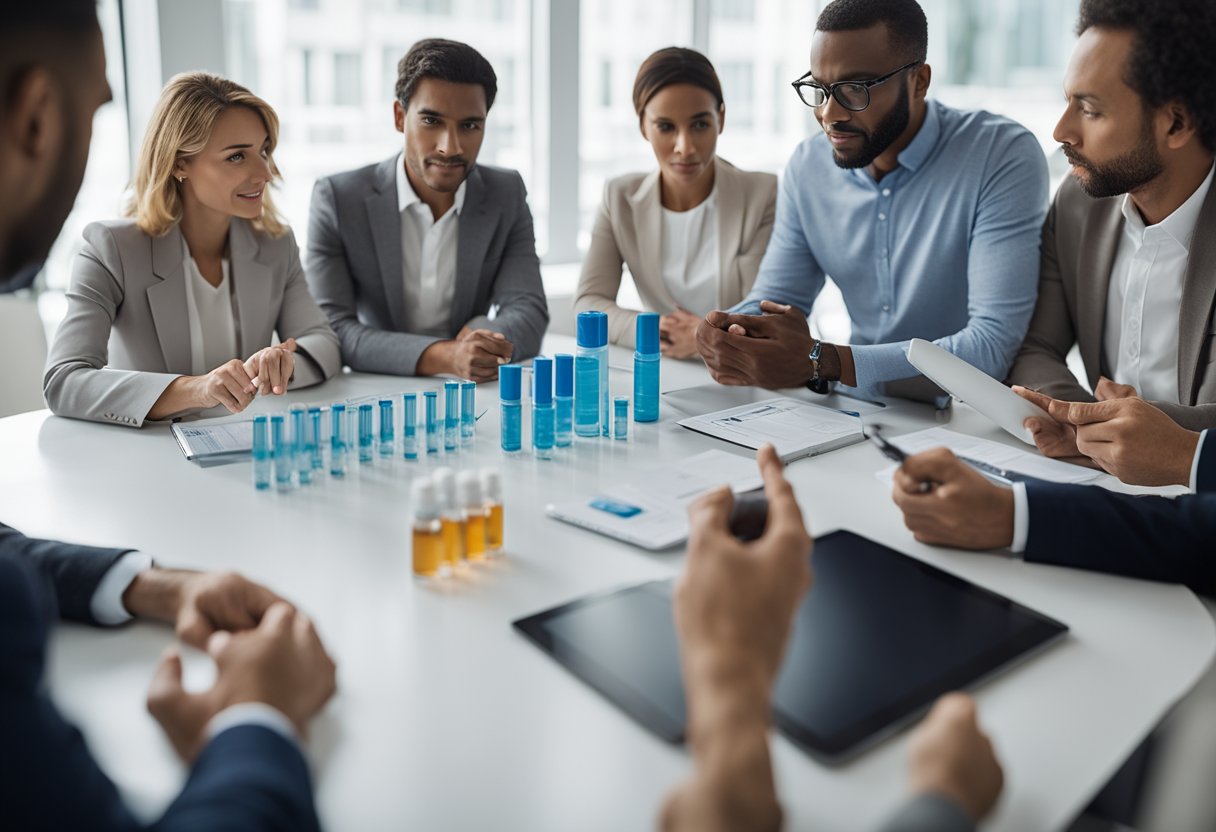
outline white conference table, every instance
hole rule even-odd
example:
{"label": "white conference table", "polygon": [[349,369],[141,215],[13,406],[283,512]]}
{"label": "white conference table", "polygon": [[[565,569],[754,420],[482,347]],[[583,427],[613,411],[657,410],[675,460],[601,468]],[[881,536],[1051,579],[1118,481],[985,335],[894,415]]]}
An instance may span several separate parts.
{"label": "white conference table", "polygon": [[[168,565],[237,570],[276,589],[311,614],[338,665],[339,693],[315,724],[309,745],[321,818],[333,830],[463,829],[612,830],[652,828],[665,794],[691,771],[687,751],[653,737],[512,629],[512,620],[592,592],[679,574],[684,552],[649,553],[542,516],[546,501],[590,493],[654,467],[709,448],[746,452],[680,428],[666,403],[658,425],[630,425],[630,440],[580,442],[562,459],[505,458],[499,450],[496,384],[479,387],[477,447],[443,463],[500,467],[506,484],[506,557],[457,579],[429,584],[411,578],[408,489],[410,478],[434,466],[397,459],[285,494],[253,491],[248,463],[202,469],[184,460],[166,428],[128,429],[56,418],[43,411],[0,419],[0,498],[4,520],[31,535],[141,548]],[[1209,664],[1216,648],[1213,620],[1192,593],[1182,588],[922,546],[913,540],[876,472],[889,463],[866,443],[791,464],[787,471],[814,534],[842,528],[859,532],[1068,623],[1068,639],[978,688],[975,695],[1006,770],[1006,791],[987,829],[1057,830],[1070,821]],[[49,685],[56,702],[83,730],[95,755],[137,812],[151,819],[171,801],[187,774],[143,706],[150,675],[174,633],[161,625],[138,623],[111,631],[68,625],[58,628],[50,650]],[[778,734],[773,738],[775,772],[789,829],[858,830],[873,828],[904,799],[907,730],[839,769],[821,765]],[[254,403],[254,411],[435,386],[436,381],[347,374],[320,387]],[[950,419],[952,427],[1000,441],[1000,431],[966,407],[937,417],[927,406],[902,405],[882,415],[892,434]],[[664,360],[663,390],[707,383],[704,366]],[[187,651],[187,686],[204,686],[214,673],[206,656]],[[573,351],[572,339],[551,335],[546,352]],[[613,347],[612,365],[631,368],[631,354]],[[630,377],[613,370],[614,391],[628,392]]]}

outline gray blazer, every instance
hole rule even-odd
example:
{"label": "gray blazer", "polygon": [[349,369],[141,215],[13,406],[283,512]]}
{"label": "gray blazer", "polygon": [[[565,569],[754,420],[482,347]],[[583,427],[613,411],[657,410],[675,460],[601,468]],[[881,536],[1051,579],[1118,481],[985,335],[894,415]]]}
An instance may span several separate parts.
{"label": "gray blazer", "polygon": [[[1074,343],[1078,343],[1091,388],[1101,375],[1113,374],[1102,351],[1110,277],[1123,225],[1120,196],[1093,200],[1070,177],[1059,187],[1044,226],[1038,300],[1028,333],[1010,373],[1010,381],[1064,400],[1094,401],[1066,367],[1065,360]],[[1216,426],[1216,189],[1212,188],[1202,206],[1189,253],[1180,309],[1176,320],[1143,322],[1149,327],[1176,326],[1179,334],[1178,361],[1180,404],[1153,402],[1182,426],[1198,431]]]}
{"label": "gray blazer", "polygon": [[[443,338],[405,332],[401,220],[396,198],[396,155],[380,163],[318,180],[313,191],[306,258],[308,283],[340,339],[344,362],[357,371],[413,376],[422,351]],[[502,332],[514,346],[514,362],[537,355],[549,320],[524,183],[517,172],[477,164],[468,175],[463,208],[459,217],[456,280],[449,323],[449,339],[466,326]],[[495,319],[488,318],[491,307],[498,307]]]}
{"label": "gray blazer", "polygon": [[[678,307],[661,274],[661,242],[662,212],[658,169],[646,174],[630,174],[608,181],[592,235],[591,245],[584,260],[575,303],[575,311],[599,310],[608,314],[610,342],[629,347],[635,346],[637,312],[617,305],[616,300],[622,276],[622,263],[628,266],[645,308],[665,314],[673,312]],[[767,173],[741,171],[719,157],[715,159],[715,182],[719,204],[719,262],[718,309],[729,309],[744,299],[754,283],[774,225],[778,177]]]}
{"label": "gray blazer", "polygon": [[[192,370],[182,237],[177,225],[162,237],[149,237],[129,219],[92,223],[84,230],[85,245],[76,258],[68,299],[68,311],[54,338],[44,377],[44,393],[51,410],[59,415],[139,427],[169,383]],[[297,340],[298,350],[291,388],[317,384],[341,369],[338,340],[308,291],[293,234],[276,239],[255,231],[245,220],[233,219],[230,224],[229,247],[237,317],[238,355],[242,359],[271,344],[272,334]]]}

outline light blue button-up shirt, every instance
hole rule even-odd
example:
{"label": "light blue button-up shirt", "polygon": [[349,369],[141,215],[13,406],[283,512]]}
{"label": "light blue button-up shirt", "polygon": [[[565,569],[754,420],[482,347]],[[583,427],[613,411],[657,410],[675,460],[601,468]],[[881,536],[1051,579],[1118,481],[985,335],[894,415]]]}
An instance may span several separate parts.
{"label": "light blue button-up shirt", "polygon": [[852,322],[851,346],[859,387],[879,393],[881,383],[918,375],[905,356],[910,338],[929,339],[998,379],[1004,379],[1028,329],[1037,294],[1041,229],[1048,205],[1048,176],[1045,157],[1032,133],[1014,121],[985,112],[961,112],[930,99],[922,128],[898,157],[898,166],[877,182],[866,169],[841,169],[833,162],[830,142],[822,132],[799,143],[781,180],[774,231],[752,292],[733,311],[757,315],[763,298],[790,304],[808,314],[828,275],[840,289]]}

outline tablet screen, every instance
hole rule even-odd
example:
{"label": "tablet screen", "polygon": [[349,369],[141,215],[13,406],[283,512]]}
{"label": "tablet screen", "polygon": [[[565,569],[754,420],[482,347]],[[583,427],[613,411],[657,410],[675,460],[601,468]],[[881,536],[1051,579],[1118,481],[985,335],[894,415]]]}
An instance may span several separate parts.
{"label": "tablet screen", "polygon": [[[801,746],[829,761],[843,760],[922,714],[940,694],[970,686],[1063,635],[1067,627],[994,593],[850,532],[836,532],[816,540],[813,561],[816,582],[800,608],[774,694],[774,720],[779,729]],[[671,741],[683,739],[685,707],[677,643],[671,609],[671,582],[657,582],[588,598],[514,622],[515,626],[646,727]]]}

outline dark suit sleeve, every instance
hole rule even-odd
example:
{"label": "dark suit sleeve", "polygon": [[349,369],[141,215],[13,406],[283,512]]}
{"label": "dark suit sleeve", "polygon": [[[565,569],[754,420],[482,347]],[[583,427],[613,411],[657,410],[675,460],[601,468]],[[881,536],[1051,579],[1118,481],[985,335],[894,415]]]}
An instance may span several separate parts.
{"label": "dark suit sleeve", "polygon": [[245,725],[225,730],[210,743],[195,764],[185,788],[153,828],[159,832],[177,832],[181,830],[231,830],[235,832],[312,832],[320,828],[315,811],[308,767],[298,748],[283,736],[265,726]]}
{"label": "dark suit sleeve", "polygon": [[[91,613],[90,606],[93,593],[105,574],[123,554],[132,550],[100,548],[29,538],[0,523],[0,561],[11,561],[25,563],[42,577],[35,587],[42,603],[49,597],[57,607],[59,617],[69,620],[97,624]],[[52,608],[48,617],[53,619],[56,615]]]}
{"label": "dark suit sleeve", "polygon": [[549,320],[548,308],[541,277],[539,259],[536,253],[533,222],[526,198],[526,189],[520,176],[514,173],[517,190],[514,208],[514,217],[491,293],[490,304],[498,307],[495,319],[478,316],[467,323],[470,328],[485,328],[502,333],[514,346],[512,361],[523,361],[538,355]]}
{"label": "dark suit sleeve", "polygon": [[1040,271],[1037,300],[1027,333],[1008,375],[1011,383],[1039,390],[1053,397],[1068,401],[1093,401],[1093,397],[1078,382],[1066,363],[1067,356],[1077,339],[1066,295],[1056,239],[1061,197],[1060,188],[1056,195],[1043,227],[1040,248]]}
{"label": "dark suit sleeve", "polygon": [[923,794],[910,799],[880,828],[880,832],[974,832],[975,825],[961,807],[946,797],[936,794]]}
{"label": "dark suit sleeve", "polygon": [[1202,445],[1197,469],[1196,484],[1196,492],[1216,492],[1216,435],[1209,431],[1204,431],[1202,438]]}
{"label": "dark suit sleeve", "polygon": [[1202,594],[1216,594],[1216,494],[1185,495],[1175,499],[1114,493],[1097,486],[1081,486],[1034,482],[1026,484],[1029,522],[1025,561],[1105,572],[1143,579],[1184,584]]}

